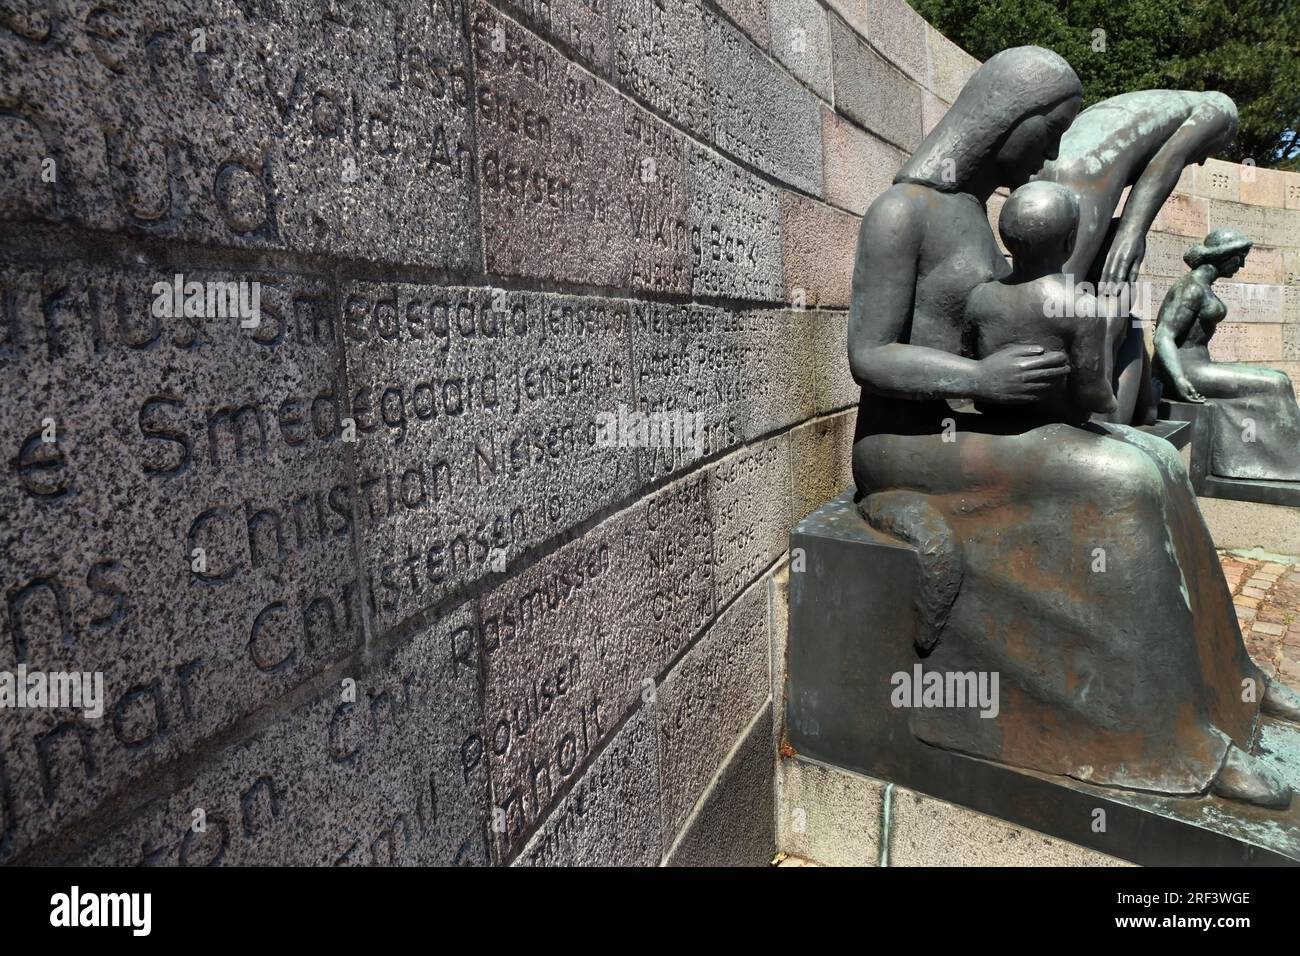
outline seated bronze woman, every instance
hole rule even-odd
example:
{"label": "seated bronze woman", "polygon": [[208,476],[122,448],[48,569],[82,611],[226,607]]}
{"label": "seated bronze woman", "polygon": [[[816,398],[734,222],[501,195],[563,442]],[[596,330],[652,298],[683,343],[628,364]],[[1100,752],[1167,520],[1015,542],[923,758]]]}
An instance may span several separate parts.
{"label": "seated bronze woman", "polygon": [[1169,289],[1156,320],[1154,373],[1164,384],[1166,398],[1198,403],[1212,399],[1210,473],[1229,478],[1300,481],[1300,411],[1289,376],[1278,370],[1245,364],[1213,362],[1208,346],[1228,308],[1212,289],[1216,278],[1230,278],[1243,266],[1253,242],[1236,230],[1216,229],[1183,256],[1191,270]]}
{"label": "seated bronze woman", "polygon": [[[848,338],[850,369],[862,388],[852,462],[861,511],[874,526],[916,545],[924,583],[916,599],[920,629],[916,650],[930,670],[999,672],[1002,697],[996,719],[970,709],[916,709],[912,733],[938,747],[1104,785],[1191,796],[1211,792],[1272,807],[1287,806],[1291,792],[1250,754],[1261,710],[1294,718],[1300,713],[1294,693],[1267,680],[1245,651],[1225,579],[1181,461],[1169,443],[1124,425],[1042,423],[1032,405],[1071,371],[1065,353],[1017,343],[975,359],[964,307],[973,288],[1008,271],[987,219],[986,202],[997,187],[1019,188],[1049,160],[1081,105],[1081,83],[1064,59],[1042,48],[1022,47],[997,53],[974,74],[952,107],[865,215],[857,246]],[[974,398],[984,414],[956,411],[948,402]]]}

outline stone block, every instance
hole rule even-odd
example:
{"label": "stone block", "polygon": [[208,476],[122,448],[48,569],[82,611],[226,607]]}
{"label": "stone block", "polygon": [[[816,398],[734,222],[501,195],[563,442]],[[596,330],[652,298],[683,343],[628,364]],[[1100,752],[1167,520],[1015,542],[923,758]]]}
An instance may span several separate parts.
{"label": "stone block", "polygon": [[830,9],[841,16],[846,24],[860,37],[866,38],[869,31],[869,20],[867,6],[867,0],[828,0]]}
{"label": "stone block", "polygon": [[1260,548],[1271,553],[1284,554],[1294,551],[1296,542],[1300,540],[1300,509],[1286,506],[1221,498],[1199,497],[1198,504],[1217,549],[1241,549]]}
{"label": "stone block", "polygon": [[668,856],[665,864],[673,866],[718,867],[766,867],[775,854],[774,814],[774,758],[771,748],[772,710],[769,702],[754,720],[716,775]]}
{"label": "stone block", "polygon": [[1237,283],[1251,283],[1280,284],[1285,282],[1285,269],[1282,250],[1258,244],[1250,250],[1244,266],[1233,277]]}
{"label": "stone block", "polygon": [[677,132],[489,6],[479,1],[475,6],[472,29],[477,88],[478,151],[487,271],[496,274],[609,287],[678,292],[689,291],[686,250],[684,144]]}
{"label": "stone block", "polygon": [[816,370],[817,393],[816,398],[816,410],[820,415],[857,407],[862,389],[852,377],[847,352],[848,314],[844,312],[820,311],[808,314],[808,324]]}
{"label": "stone block", "polygon": [[1185,237],[1190,240],[1201,241],[1208,232],[1207,221],[1208,201],[1203,198],[1175,192],[1166,201],[1157,214],[1152,226],[1153,231]]}
{"label": "stone block", "polygon": [[1217,327],[1213,338],[1210,343],[1210,352],[1213,360],[1219,362],[1237,362],[1241,359],[1250,325],[1242,323],[1223,321]]}
{"label": "stone block", "polygon": [[796,758],[784,757],[777,761],[777,841],[779,850],[829,866],[876,867],[879,862],[884,784],[871,778]]}
{"label": "stone block", "polygon": [[[1226,227],[1236,229],[1256,242],[1264,241],[1264,209],[1225,200],[1212,198],[1208,203],[1207,218],[1210,229]],[[1198,183],[1206,176],[1202,170],[1198,175]]]}
{"label": "stone block", "polygon": [[791,434],[792,517],[797,522],[822,504],[852,486],[852,455],[853,433],[856,414],[855,410],[809,422],[794,429]]}
{"label": "stone block", "polygon": [[1287,374],[1291,381],[1293,390],[1296,394],[1298,399],[1300,399],[1300,356],[1292,359],[1288,356],[1287,360],[1270,363],[1271,366]]}
{"label": "stone block", "polygon": [[733,20],[758,47],[765,49],[769,46],[768,0],[715,0],[719,8]]}
{"label": "stone block", "polygon": [[635,449],[619,445],[614,430],[601,427],[634,405],[628,369],[628,305],[620,300],[406,284],[357,282],[343,287],[342,322],[348,362],[347,413],[355,424],[358,454],[357,479],[362,568],[377,626],[388,629],[478,578],[503,571],[519,556],[632,493],[637,486]]}
{"label": "stone block", "polygon": [[1240,186],[1241,182],[1241,167],[1236,164],[1210,158],[1196,170],[1195,177],[1196,190],[1199,195],[1216,200],[1228,200],[1234,202],[1242,202]]}
{"label": "stone block", "polygon": [[708,70],[706,64],[706,13],[699,0],[610,0],[614,35],[614,74],[620,87],[646,104],[657,113],[704,139],[710,139]]}
{"label": "stone block", "polygon": [[1133,866],[1126,861],[1059,839],[1047,836],[898,786],[892,794],[889,866],[964,866],[987,867],[1025,866]]}
{"label": "stone block", "polygon": [[919,146],[922,135],[922,88],[860,40],[837,20],[831,19],[831,36],[836,108],[846,116],[909,153]]}
{"label": "stone block", "polygon": [[705,458],[810,416],[815,388],[807,342],[802,337],[797,314],[788,310],[725,310],[703,305],[641,302],[632,304],[634,330],[633,379],[638,412],[667,422],[679,414],[690,424],[699,441],[651,443],[641,451],[639,474],[645,482],[690,466]]}
{"label": "stone block", "polygon": [[1142,262],[1141,271],[1144,276],[1154,276],[1172,279],[1180,277],[1188,272],[1188,267],[1182,258],[1185,251],[1196,243],[1192,238],[1160,232],[1149,232],[1146,241],[1146,254]]}
{"label": "stone block", "polygon": [[[0,267],[4,325],[0,382],[11,463],[0,480],[0,548],[6,611],[0,619],[0,670],[99,673],[103,680],[103,716],[84,719],[79,711],[26,708],[0,724],[13,830],[0,855],[17,854],[35,839],[74,822],[124,787],[354,651],[363,642],[361,592],[353,566],[353,503],[339,415],[341,390],[333,296],[323,278],[261,271],[216,272],[143,259],[129,270],[51,262]],[[237,310],[241,290],[249,313],[258,299],[257,327],[243,328]],[[191,289],[189,318],[173,295],[177,277]]]}
{"label": "stone block", "polygon": [[612,60],[612,28],[608,0],[498,0],[498,4],[505,12],[530,30],[580,61],[598,75],[605,77],[609,76]]}
{"label": "stone block", "polygon": [[1169,290],[1175,280],[1171,278],[1152,279],[1144,275],[1139,281],[1135,298],[1131,311],[1135,315],[1145,319],[1147,324],[1143,334],[1148,338],[1148,349],[1153,347],[1153,326],[1160,309]]}
{"label": "stone block", "polygon": [[860,224],[860,218],[798,194],[786,192],[781,194],[782,235],[784,250],[787,299],[792,302],[802,302],[805,307],[847,308],[850,301],[854,258]]}
{"label": "stone block", "polygon": [[1282,324],[1258,322],[1239,324],[1226,321],[1220,324],[1209,346],[1211,358],[1219,362],[1267,363],[1280,360],[1283,356],[1283,328]]}
{"label": "stone block", "polygon": [[633,649],[613,661],[624,675],[623,685],[645,690],[644,680],[647,675],[662,675],[701,630],[713,620],[720,605],[713,570],[712,486],[708,474],[695,474],[671,484],[638,502],[618,527],[625,540],[631,570],[621,578],[631,619],[625,639]]}
{"label": "stone block", "polygon": [[1228,227],[1236,229],[1262,245],[1281,247],[1295,247],[1300,233],[1300,209],[1277,209],[1261,206],[1253,206],[1227,201],[1211,200],[1208,209],[1208,222],[1210,229]]}
{"label": "stone block", "polygon": [[772,55],[825,100],[829,102],[832,98],[833,79],[829,27],[826,11],[816,0],[768,0]]}
{"label": "stone block", "polygon": [[878,50],[923,87],[932,88],[927,34],[933,32],[933,28],[904,0],[866,0],[867,26],[866,38]]}
{"label": "stone block", "polygon": [[[1198,237],[1157,232],[1150,232],[1147,237],[1147,252],[1142,268],[1143,274],[1168,278],[1179,278],[1188,272],[1189,268],[1183,258],[1185,252],[1204,238],[1204,232]],[[1250,252],[1245,265],[1233,278],[1233,284],[1266,284],[1275,286],[1283,282],[1285,273],[1281,250],[1258,243]]]}
{"label": "stone block", "polygon": [[786,659],[787,651],[790,563],[785,560],[765,576],[768,595],[769,645],[771,662],[771,684],[774,710],[772,752],[780,753],[785,736],[785,720],[787,711],[786,690]]}
{"label": "stone block", "polygon": [[922,137],[928,136],[938,124],[951,106],[946,102],[927,91],[922,91]]}
{"label": "stone block", "polygon": [[[466,740],[466,750],[482,752],[492,780],[495,826],[500,858],[510,858],[531,829],[599,750],[639,687],[614,689],[610,674],[603,669],[596,635],[622,640],[625,595],[616,576],[627,571],[628,555],[613,527],[600,526],[482,597],[479,644],[486,679],[484,737]],[[633,651],[624,644],[614,652]]]}
{"label": "stone block", "polygon": [[822,106],[822,139],[825,169],[827,202],[860,216],[864,214],[876,197],[888,189],[907,157],[902,151],[859,128],[828,107]]}
{"label": "stone block", "polygon": [[1265,228],[1260,242],[1267,245],[1282,247],[1300,247],[1300,210],[1292,209],[1281,210],[1266,207],[1263,211]]}
{"label": "stone block", "polygon": [[1283,282],[1288,285],[1295,286],[1300,286],[1300,248],[1284,247],[1282,251],[1283,261]]}
{"label": "stone block", "polygon": [[[1285,194],[1284,200],[1286,209],[1300,209],[1300,173],[1287,171],[1283,173]],[[1298,244],[1294,241],[1290,245]]]}
{"label": "stone block", "polygon": [[1221,280],[1214,285],[1215,292],[1228,308],[1226,321],[1237,323],[1278,323],[1285,320],[1287,290],[1284,286],[1262,283],[1246,283]]}
{"label": "stone block", "polygon": [[689,255],[691,290],[695,296],[776,302],[782,301],[785,295],[783,254],[777,189],[711,150],[691,142],[687,152]]}
{"label": "stone block", "polygon": [[1283,326],[1283,344],[1282,357],[1284,361],[1293,362],[1300,361],[1300,323],[1290,322]]}
{"label": "stone block", "polygon": [[980,66],[979,61],[928,24],[925,31],[929,48],[931,75],[930,88],[937,97],[947,103],[954,102],[965,84]]}
{"label": "stone block", "polygon": [[[80,1],[58,17],[5,37],[0,97],[8,105],[0,122],[0,167],[18,171],[0,186],[0,218],[65,222],[97,230],[223,246],[352,256],[462,270],[479,268],[479,220],[471,153],[469,72],[461,1],[394,5],[372,0],[341,6],[280,3],[251,6],[203,0],[142,0],[133,4],[100,6]],[[44,159],[53,160],[54,181],[46,183],[40,176]]]}
{"label": "stone block", "polygon": [[813,195],[822,195],[824,190],[820,127],[819,103],[815,96],[778,66],[730,23],[713,16],[705,17],[708,29],[706,63],[710,101],[712,140],[719,148],[763,172]]}
{"label": "stone block", "polygon": [[75,858],[78,864],[203,866],[462,865],[491,863],[483,761],[462,752],[462,741],[480,725],[478,670],[459,664],[464,643],[473,641],[472,609],[465,604],[417,634],[374,667],[348,675],[355,683],[350,699],[343,681],[326,683],[315,696],[248,740],[229,746],[196,775],[93,838]]}
{"label": "stone block", "polygon": [[633,708],[652,696],[655,683],[670,662],[715,613],[708,479],[703,473],[663,489],[603,523],[481,597],[479,650],[485,675],[484,739],[466,742],[467,751],[481,750],[490,768],[501,859],[509,858]]}
{"label": "stone block", "polygon": [[530,839],[514,863],[521,866],[581,866],[618,867],[658,865],[663,853],[660,819],[657,738],[653,703],[638,707]]}
{"label": "stone block", "polygon": [[[790,562],[784,557],[779,564],[762,577],[767,586],[767,626],[772,662],[772,697],[779,705],[785,692],[785,643],[789,634]],[[775,714],[773,731],[776,736],[775,749],[780,749],[781,732],[785,730],[785,710],[780,710]]]}
{"label": "stone block", "polygon": [[786,551],[791,524],[789,490],[790,472],[788,437],[781,436],[740,449],[709,468],[709,496],[713,534],[713,561],[718,603],[724,605],[744,590]]}
{"label": "stone block", "polygon": [[767,700],[769,671],[766,587],[756,584],[735,601],[682,657],[658,689],[657,702],[659,725],[661,790],[665,839],[674,840],[694,805],[736,740]]}
{"label": "stone block", "polygon": [[816,145],[818,122],[816,97],[766,56],[739,28],[694,0],[616,0],[612,9],[615,27],[616,73],[619,85],[661,115],[755,168],[811,193],[822,193],[821,150]]}
{"label": "stone block", "polygon": [[1239,176],[1240,184],[1239,191],[1240,201],[1247,204],[1267,206],[1275,208],[1285,208],[1286,176],[1282,171],[1244,165],[1240,166]]}
{"label": "stone block", "polygon": [[[1122,216],[1132,192],[1132,186],[1125,186],[1116,205],[1114,216]],[[1157,216],[1160,214],[1158,210]]]}

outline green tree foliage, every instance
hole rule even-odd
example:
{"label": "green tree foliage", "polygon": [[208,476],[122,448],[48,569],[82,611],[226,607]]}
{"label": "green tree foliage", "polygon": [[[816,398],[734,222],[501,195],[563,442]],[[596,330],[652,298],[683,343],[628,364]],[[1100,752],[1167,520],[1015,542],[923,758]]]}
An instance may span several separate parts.
{"label": "green tree foliage", "polygon": [[1127,90],[1150,88],[1219,90],[1234,98],[1242,120],[1235,143],[1220,155],[1236,162],[1248,158],[1260,165],[1300,170],[1300,0],[910,0],[913,6],[940,31],[982,61],[1003,48],[1032,43],[1058,51],[1077,70],[1085,86],[1085,106]]}

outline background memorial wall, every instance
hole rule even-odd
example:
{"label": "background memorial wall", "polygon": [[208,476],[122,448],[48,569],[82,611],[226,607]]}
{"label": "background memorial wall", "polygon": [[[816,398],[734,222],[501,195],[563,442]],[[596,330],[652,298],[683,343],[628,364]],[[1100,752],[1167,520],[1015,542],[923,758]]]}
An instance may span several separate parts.
{"label": "background memorial wall", "polygon": [[[0,723],[0,862],[207,863],[765,863],[773,848],[773,750],[778,746],[788,527],[847,484],[855,391],[844,356],[852,255],[859,218],[978,65],[898,0],[361,0],[150,0],[122,5],[9,3],[0,12],[0,364],[7,452],[0,490],[0,669],[103,673],[103,716],[51,709],[6,710]],[[1266,245],[1250,264],[1224,347],[1294,372],[1300,365],[1296,287],[1300,178],[1210,163],[1169,203],[1147,260],[1160,269],[1208,225],[1237,224]],[[700,445],[605,444],[596,423],[646,413],[701,415]],[[260,322],[190,312],[161,286],[224,283],[260,297]]]}

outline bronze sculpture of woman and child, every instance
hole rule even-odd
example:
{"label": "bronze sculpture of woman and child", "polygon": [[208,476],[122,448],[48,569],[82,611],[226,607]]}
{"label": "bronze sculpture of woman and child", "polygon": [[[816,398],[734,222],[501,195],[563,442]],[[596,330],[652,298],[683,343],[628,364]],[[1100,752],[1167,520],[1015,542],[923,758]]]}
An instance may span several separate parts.
{"label": "bronze sculpture of woman and child", "polygon": [[[918,709],[910,722],[915,736],[936,747],[1102,785],[1187,796],[1211,793],[1275,809],[1289,805],[1291,791],[1251,753],[1261,713],[1300,721],[1300,695],[1263,675],[1246,652],[1223,573],[1182,462],[1171,444],[1126,423],[1143,415],[1142,363],[1124,352],[1128,325],[1084,295],[1063,320],[1060,309],[1074,276],[1134,280],[1146,230],[1187,162],[1198,162],[1231,138],[1236,112],[1222,95],[1156,91],[1108,100],[1081,114],[1082,84],[1065,60],[1044,48],[1022,47],[1001,52],[985,62],[862,221],[854,269],[848,343],[851,371],[862,388],[852,458],[859,510],[874,527],[915,545],[921,564],[916,650],[933,670],[999,672],[1003,699],[995,720],[968,709]],[[999,186],[1014,190],[999,224],[1015,263],[1007,267],[986,217],[986,202]],[[1126,186],[1134,187],[1118,224],[1110,219]],[[1119,389],[1109,388],[1117,352]],[[948,403],[973,398],[975,411]]]}

